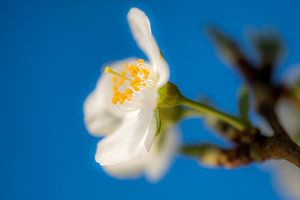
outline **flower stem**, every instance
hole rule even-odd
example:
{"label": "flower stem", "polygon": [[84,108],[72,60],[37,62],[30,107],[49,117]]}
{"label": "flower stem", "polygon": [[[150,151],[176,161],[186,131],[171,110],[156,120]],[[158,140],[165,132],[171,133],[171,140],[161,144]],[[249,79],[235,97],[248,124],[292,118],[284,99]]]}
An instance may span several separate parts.
{"label": "flower stem", "polygon": [[217,118],[231,125],[240,131],[242,131],[246,129],[246,125],[244,125],[242,121],[236,117],[232,116],[221,111],[216,110],[216,109],[202,103],[193,101],[183,96],[180,102],[181,105],[186,106],[193,109],[197,111],[201,114],[205,116],[212,116]]}

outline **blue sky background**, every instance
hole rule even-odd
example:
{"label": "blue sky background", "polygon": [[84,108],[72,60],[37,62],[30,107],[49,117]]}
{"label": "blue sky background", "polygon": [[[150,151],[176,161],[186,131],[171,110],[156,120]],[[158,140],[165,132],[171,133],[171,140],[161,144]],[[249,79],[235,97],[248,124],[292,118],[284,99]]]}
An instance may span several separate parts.
{"label": "blue sky background", "polygon": [[[236,93],[241,83],[240,79],[233,70],[225,66],[218,58],[210,42],[203,32],[203,27],[212,22],[218,24],[241,41],[246,28],[253,25],[260,28],[266,25],[272,25],[278,28],[286,42],[287,51],[277,75],[282,74],[288,66],[300,60],[300,50],[299,1],[294,0],[268,1],[225,1],[207,0],[203,1],[145,0],[136,1],[114,0],[99,1],[57,0],[50,1],[42,0],[33,1],[1,0],[0,5],[0,132],[0,199],[6,200],[71,199],[75,200],[80,199],[202,199],[281,199],[273,188],[271,174],[260,167],[253,165],[234,170],[211,169],[203,168],[190,159],[179,157],[165,178],[157,184],[150,184],[144,178],[128,181],[114,179],[105,174],[101,168],[94,162],[94,154],[98,140],[87,133],[83,123],[82,103],[94,87],[100,73],[101,67],[106,62],[133,56],[144,57],[131,37],[126,19],[126,14],[130,7],[136,6],[145,10],[151,19],[154,34],[171,67],[171,80],[176,83],[187,96],[195,98],[200,94],[208,96],[221,108],[232,113],[236,113]],[[185,141],[209,140],[217,142],[217,137],[207,130],[199,120],[192,120],[181,123]]]}

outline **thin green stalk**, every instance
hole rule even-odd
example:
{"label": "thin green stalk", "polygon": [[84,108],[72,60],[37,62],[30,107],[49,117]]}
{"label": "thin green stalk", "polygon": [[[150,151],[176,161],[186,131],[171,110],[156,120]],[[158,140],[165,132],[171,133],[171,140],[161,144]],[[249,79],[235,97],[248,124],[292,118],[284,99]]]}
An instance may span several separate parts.
{"label": "thin green stalk", "polygon": [[193,109],[198,111],[199,112],[203,115],[216,117],[217,118],[231,125],[240,131],[242,131],[246,129],[246,127],[241,120],[235,117],[225,113],[217,110],[211,107],[201,103],[193,101],[184,97],[183,96],[180,102],[181,105],[186,106]]}

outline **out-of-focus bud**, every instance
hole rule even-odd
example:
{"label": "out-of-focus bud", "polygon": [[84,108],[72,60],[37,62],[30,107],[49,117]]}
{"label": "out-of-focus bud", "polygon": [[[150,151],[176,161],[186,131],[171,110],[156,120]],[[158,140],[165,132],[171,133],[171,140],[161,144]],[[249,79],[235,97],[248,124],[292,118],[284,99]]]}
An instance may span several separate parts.
{"label": "out-of-focus bud", "polygon": [[261,64],[262,67],[272,67],[281,56],[284,50],[283,45],[283,43],[278,33],[273,29],[269,28],[261,31],[253,30],[252,28],[249,32],[250,38],[258,54]]}
{"label": "out-of-focus bud", "polygon": [[201,163],[207,166],[214,167],[219,165],[219,161],[221,153],[222,153],[221,150],[212,146],[208,146],[210,147],[207,147],[205,154],[203,154],[200,158]]}
{"label": "out-of-focus bud", "polygon": [[215,145],[207,144],[203,144],[199,145],[187,145],[182,147],[182,149],[181,149],[184,154],[192,156],[196,158],[203,164],[207,166],[213,167],[217,167],[219,165],[219,161],[220,157],[222,154],[222,150],[216,146]]}
{"label": "out-of-focus bud", "polygon": [[231,64],[235,64],[240,57],[242,56],[241,51],[236,42],[231,38],[224,33],[216,27],[215,26],[211,26],[206,29],[208,34],[212,39],[215,43],[220,55],[225,61],[225,62],[229,62]]}

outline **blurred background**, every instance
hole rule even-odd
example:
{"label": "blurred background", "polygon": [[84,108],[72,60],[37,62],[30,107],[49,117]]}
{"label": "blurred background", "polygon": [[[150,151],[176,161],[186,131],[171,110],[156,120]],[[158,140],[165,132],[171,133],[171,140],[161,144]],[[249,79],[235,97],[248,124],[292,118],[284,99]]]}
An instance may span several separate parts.
{"label": "blurred background", "polygon": [[[241,80],[232,68],[225,66],[219,59],[210,41],[202,29],[211,23],[219,25],[232,36],[237,38],[245,46],[244,34],[248,27],[262,28],[271,25],[277,28],[286,42],[286,52],[277,71],[277,76],[283,75],[288,66],[300,61],[300,37],[299,14],[300,2],[295,0],[241,1],[192,0],[188,1],[160,0],[100,0],[96,1],[60,0],[47,1],[17,0],[0,0],[0,89],[1,93],[0,104],[0,199],[6,200],[69,199],[200,199],[282,199],[273,183],[273,178],[267,167],[253,165],[231,170],[204,168],[192,160],[179,156],[167,175],[157,184],[148,183],[144,178],[133,180],[119,180],[109,177],[93,159],[98,139],[89,135],[83,124],[83,103],[86,97],[94,88],[104,63],[132,56],[145,58],[131,37],[125,16],[129,9],[134,6],[141,8],[148,14],[151,20],[154,34],[171,68],[171,81],[177,84],[186,96],[196,98],[200,95],[208,96],[219,108],[232,113],[237,113],[236,99]],[[200,141],[224,142],[203,125],[200,119],[181,122],[184,142]]]}

